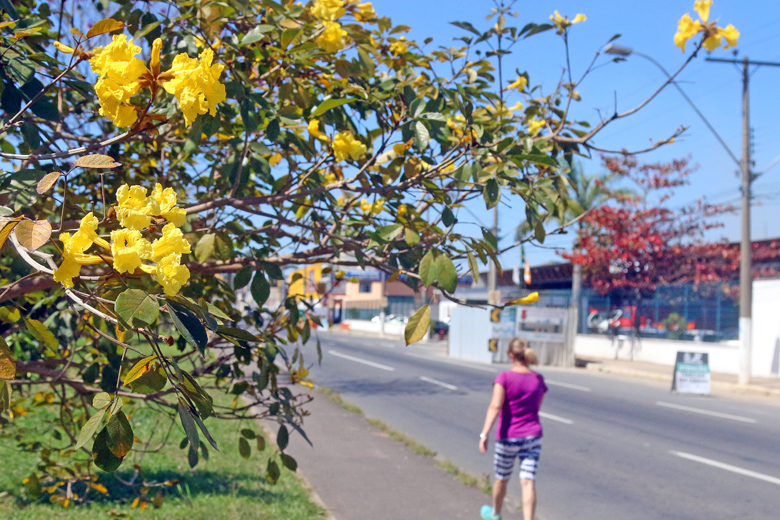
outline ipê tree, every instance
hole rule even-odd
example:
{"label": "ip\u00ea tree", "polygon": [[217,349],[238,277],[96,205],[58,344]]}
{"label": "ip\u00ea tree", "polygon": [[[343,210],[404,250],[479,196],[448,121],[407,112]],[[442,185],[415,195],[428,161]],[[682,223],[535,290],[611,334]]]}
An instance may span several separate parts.
{"label": "ip\u00ea tree", "polygon": [[[589,152],[600,129],[641,109],[647,102],[589,125],[570,120],[569,111],[592,64],[575,80],[571,74],[549,95],[541,96],[524,72],[506,80],[501,59],[511,50],[495,49],[475,59],[471,51],[498,38],[515,43],[553,29],[563,39],[566,62],[570,27],[585,18],[551,15],[551,22],[511,28],[511,6],[499,1],[488,31],[456,21],[468,33],[454,46],[428,50],[403,36],[409,29],[375,13],[371,4],[344,0],[282,1],[82,2],[74,13],[67,4],[22,0],[5,6],[2,20],[0,156],[9,172],[0,177],[0,335],[0,428],[42,456],[34,476],[56,497],[82,489],[71,503],[89,501],[95,466],[111,473],[133,454],[132,411],[151,406],[171,429],[182,424],[190,465],[212,444],[206,422],[217,419],[262,418],[278,425],[277,457],[269,462],[268,479],[279,477],[279,463],[295,467],[285,450],[290,428],[300,432],[308,366],[297,346],[313,336],[303,303],[289,297],[277,308],[266,308],[270,285],[283,278],[284,266],[325,262],[338,266],[372,267],[453,296],[461,260],[473,271],[501,252],[489,229],[476,233],[455,218],[459,207],[476,198],[492,207],[502,199],[527,206],[532,226],[565,211],[566,183],[556,170],[558,157]],[[35,413],[45,409],[51,435],[15,430],[15,416],[30,411],[35,388],[48,387],[52,398],[35,404]],[[680,71],[722,30],[713,23],[693,30],[680,23],[683,40],[702,34]],[[234,309],[235,291],[247,286],[266,319]],[[406,341],[417,341],[427,329],[428,305],[411,319]],[[214,404],[215,392],[232,395],[233,405]],[[503,104],[501,90],[528,104]],[[232,284],[222,274],[235,273]]]}

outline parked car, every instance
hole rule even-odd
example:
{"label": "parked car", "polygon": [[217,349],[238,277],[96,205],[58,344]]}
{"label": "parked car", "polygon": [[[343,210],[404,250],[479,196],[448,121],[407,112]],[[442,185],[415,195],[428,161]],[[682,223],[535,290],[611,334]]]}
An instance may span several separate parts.
{"label": "parked car", "polygon": [[442,321],[433,321],[433,334],[439,336],[439,338],[443,340],[447,335],[449,331],[449,325]]}

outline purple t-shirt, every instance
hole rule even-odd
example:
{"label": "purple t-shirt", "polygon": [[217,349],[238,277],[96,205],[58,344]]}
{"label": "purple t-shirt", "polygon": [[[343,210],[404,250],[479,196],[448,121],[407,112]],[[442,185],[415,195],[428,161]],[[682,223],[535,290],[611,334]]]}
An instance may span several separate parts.
{"label": "purple t-shirt", "polygon": [[498,423],[496,435],[497,440],[542,435],[542,428],[538,415],[542,399],[547,389],[542,375],[534,372],[528,373],[505,371],[497,376],[495,383],[504,387],[506,394],[502,409],[498,416]]}

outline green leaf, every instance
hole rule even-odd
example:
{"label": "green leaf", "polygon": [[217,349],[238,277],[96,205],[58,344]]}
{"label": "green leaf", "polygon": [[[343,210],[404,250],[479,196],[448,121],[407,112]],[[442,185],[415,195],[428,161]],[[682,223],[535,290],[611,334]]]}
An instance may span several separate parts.
{"label": "green leaf", "polygon": [[196,244],[194,252],[196,258],[198,262],[204,262],[214,254],[215,248],[215,244],[216,234],[210,233],[202,236]]}
{"label": "green leaf", "polygon": [[[206,437],[208,441],[212,446],[215,450],[219,451],[217,443],[213,438],[201,418],[197,416],[193,416],[198,426],[201,431]],[[202,445],[202,447],[205,451],[205,446]],[[208,452],[204,452],[204,454]]]}
{"label": "green leaf", "polygon": [[182,425],[184,429],[191,447],[197,449],[200,445],[200,441],[196,425],[194,419],[194,415],[186,401],[182,397],[178,397],[178,410]]}
{"label": "green leaf", "polygon": [[0,379],[0,413],[10,408],[11,392],[11,387],[10,383],[3,379]]}
{"label": "green leaf", "polygon": [[277,434],[277,444],[280,450],[285,450],[289,443],[289,433],[287,428],[285,425],[281,425]]}
{"label": "green leaf", "polygon": [[240,289],[246,286],[250,281],[252,277],[253,270],[252,266],[247,265],[241,268],[236,274],[233,281],[233,286],[234,290]]}
{"label": "green leaf", "polygon": [[156,321],[159,314],[159,305],[156,299],[148,295],[145,291],[137,289],[128,289],[117,296],[114,309],[117,314],[126,322],[138,327],[149,327]]}
{"label": "green leaf", "polygon": [[130,386],[134,392],[146,394],[150,394],[160,392],[165,387],[168,380],[162,367],[151,370],[132,382]]}
{"label": "green leaf", "polygon": [[467,258],[472,277],[475,283],[479,280],[479,267],[476,259],[473,254],[469,251],[467,254]]}
{"label": "green leaf", "polygon": [[241,436],[251,440],[256,438],[256,433],[252,430],[248,428],[245,428],[240,431]]}
{"label": "green leaf", "polygon": [[297,462],[294,458],[289,455],[283,453],[280,456],[282,462],[284,466],[288,468],[289,470],[294,472],[297,471],[297,466],[298,468]]}
{"label": "green leaf", "polygon": [[260,308],[267,301],[270,295],[270,285],[262,272],[258,271],[254,276],[250,287],[250,291],[254,300]]}
{"label": "green leaf", "polygon": [[272,484],[276,484],[280,476],[280,470],[276,462],[270,459],[267,464],[266,479]]}
{"label": "green leaf", "polygon": [[476,35],[476,36],[480,36],[481,34],[471,23],[463,21],[457,21],[453,22],[449,22],[450,24],[468,31]]}
{"label": "green leaf", "polygon": [[251,456],[251,448],[246,438],[240,436],[239,441],[239,453],[243,459],[247,459]]}
{"label": "green leaf", "polygon": [[206,392],[188,372],[182,370],[182,378],[180,382],[181,387],[197,408],[199,412],[204,419],[210,416],[213,411],[213,400],[210,395]]}
{"label": "green leaf", "polygon": [[536,224],[534,231],[534,237],[539,243],[543,244],[546,236],[546,231],[544,227],[543,223],[540,219]]}
{"label": "green leaf", "polygon": [[111,395],[105,392],[100,392],[93,397],[93,407],[100,409],[104,409],[108,407],[111,403],[113,399]]}
{"label": "green leaf", "polygon": [[32,473],[28,478],[25,484],[26,492],[28,496],[33,499],[37,499],[42,493],[42,487],[39,479],[35,473]]}
{"label": "green leaf", "polygon": [[119,411],[109,419],[106,429],[107,433],[106,444],[109,450],[117,457],[121,459],[125,457],[132,449],[134,438],[132,429],[123,411]]}
{"label": "green leaf", "polygon": [[445,207],[442,212],[442,221],[445,226],[449,227],[455,224],[456,220],[452,211],[449,207]]}
{"label": "green leaf", "polygon": [[414,124],[414,128],[415,138],[414,144],[416,149],[421,152],[427,148],[430,141],[430,135],[428,130],[424,124],[420,121],[416,121]]}
{"label": "green leaf", "polygon": [[241,42],[243,45],[254,43],[263,39],[263,35],[274,30],[274,26],[262,24],[254,27],[247,32],[242,39]]}
{"label": "green leaf", "polygon": [[436,266],[438,286],[442,289],[450,293],[455,292],[457,285],[457,273],[454,265],[451,259],[444,254],[439,254],[435,261]]}
{"label": "green leaf", "polygon": [[205,328],[196,314],[186,307],[170,300],[167,300],[167,305],[169,310],[169,314],[176,328],[184,339],[189,343],[198,348],[201,353],[204,353],[208,340],[208,336]]}
{"label": "green leaf", "polygon": [[260,451],[264,451],[266,445],[264,437],[261,436],[257,436],[256,441],[257,450]]}
{"label": "green leaf", "polygon": [[221,336],[229,338],[233,338],[240,341],[246,341],[250,342],[259,343],[261,340],[247,331],[240,329],[232,327],[219,327],[218,332]]}
{"label": "green leaf", "polygon": [[405,240],[408,246],[413,247],[420,243],[420,237],[418,233],[414,230],[408,227],[405,231]]}
{"label": "green leaf", "polygon": [[52,332],[41,322],[37,320],[25,318],[24,320],[28,331],[43,345],[48,349],[56,352],[59,347],[58,341]]}
{"label": "green leaf", "polygon": [[416,311],[409,319],[404,331],[404,337],[407,346],[422,339],[428,331],[429,327],[431,308],[429,305],[425,305]]}
{"label": "green leaf", "polygon": [[347,104],[355,100],[353,99],[342,98],[340,99],[329,99],[324,101],[312,112],[311,117],[317,117],[325,113],[333,108]]}
{"label": "green leaf", "polygon": [[496,206],[500,200],[501,194],[497,181],[494,179],[489,179],[486,184],[483,190],[483,196],[487,209],[490,209]]}
{"label": "green leaf", "polygon": [[378,231],[379,236],[383,239],[389,242],[393,241],[400,236],[404,229],[403,224],[391,224],[380,228]]}
{"label": "green leaf", "polygon": [[437,252],[433,249],[428,251],[421,261],[419,268],[419,272],[421,281],[426,287],[432,285],[438,277],[438,265],[436,261]]}
{"label": "green leaf", "polygon": [[111,473],[117,470],[122,463],[123,458],[117,457],[108,447],[108,431],[106,426],[100,432],[95,439],[92,450],[93,459],[96,466],[104,471]]}

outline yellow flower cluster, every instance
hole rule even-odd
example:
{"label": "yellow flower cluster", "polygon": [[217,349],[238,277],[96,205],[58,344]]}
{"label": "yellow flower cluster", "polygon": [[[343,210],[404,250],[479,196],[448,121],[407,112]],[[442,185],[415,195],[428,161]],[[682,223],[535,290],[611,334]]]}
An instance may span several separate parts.
{"label": "yellow flower cluster", "polygon": [[357,160],[365,154],[367,150],[366,146],[358,140],[356,140],[351,132],[347,131],[336,135],[333,142],[333,151],[337,161],[343,161],[349,158],[353,160]]}
{"label": "yellow flower cluster", "polygon": [[[190,126],[198,115],[208,113],[216,116],[216,105],[226,99],[225,86],[218,80],[225,65],[212,63],[214,55],[210,48],[205,49],[198,59],[191,58],[185,53],[178,54],[174,59],[171,69],[161,74],[160,67],[160,54],[162,47],[162,40],[158,38],[153,42],[149,69],[136,55],[141,52],[141,48],[125,35],[114,35],[111,43],[104,47],[98,47],[93,50],[94,55],[90,60],[90,67],[99,77],[94,87],[101,106],[100,113],[120,127],[131,127],[137,122],[139,109],[129,101],[143,88],[150,88],[154,94],[159,85],[176,97],[184,116],[186,125]],[[74,52],[72,48],[55,41],[55,46],[63,52]]]}
{"label": "yellow flower cluster", "polygon": [[359,207],[364,214],[371,215],[376,215],[382,212],[384,208],[385,199],[380,199],[372,203],[365,198],[360,201]]}
{"label": "yellow flower cluster", "polygon": [[325,22],[325,30],[315,39],[315,43],[324,50],[330,53],[334,53],[339,51],[348,45],[351,41],[346,31],[344,31],[339,23],[333,22]]}
{"label": "yellow flower cluster", "polygon": [[396,41],[390,44],[389,48],[391,53],[395,56],[407,53],[409,49],[408,43],[405,37],[402,36]]}
{"label": "yellow flower cluster", "polygon": [[696,0],[694,3],[694,10],[698,13],[700,20],[694,21],[691,16],[687,13],[682,16],[678,23],[678,28],[677,32],[674,36],[674,44],[684,52],[688,40],[689,40],[699,33],[703,33],[703,41],[702,45],[709,53],[721,46],[724,38],[726,42],[724,49],[736,46],[740,35],[739,31],[731,24],[723,28],[717,26],[717,22],[709,22],[710,8],[712,4],[712,0]]}
{"label": "yellow flower cluster", "polygon": [[[188,280],[190,275],[188,267],[181,265],[181,255],[191,253],[191,246],[178,227],[186,223],[186,212],[177,206],[176,194],[172,188],[164,188],[157,183],[149,197],[145,187],[123,185],[117,191],[117,205],[115,209],[122,228],[112,231],[110,243],[97,235],[98,220],[91,212],[82,219],[79,230],[75,234],[61,233],[60,240],[63,244],[64,261],[54,273],[54,279],[67,287],[73,287],[72,277],[79,276],[82,265],[110,262],[118,273],[134,273],[137,269],[155,276],[168,296],[174,296]],[[150,226],[153,218],[163,218],[169,222],[162,228],[162,236],[150,243],[141,231]],[[102,256],[85,254],[94,243],[110,253]],[[145,260],[152,261],[155,265],[145,264]]]}
{"label": "yellow flower cluster", "polygon": [[531,135],[535,135],[539,133],[545,126],[545,121],[537,118],[533,118],[527,122],[528,132]]}
{"label": "yellow flower cluster", "polygon": [[334,21],[345,15],[346,12],[344,0],[315,0],[311,10],[312,15],[322,21]]}
{"label": "yellow flower cluster", "polygon": [[569,26],[588,20],[584,14],[577,14],[573,20],[569,20],[568,17],[563,16],[556,10],[553,15],[549,16],[554,25],[556,26],[558,34],[563,34]]}

